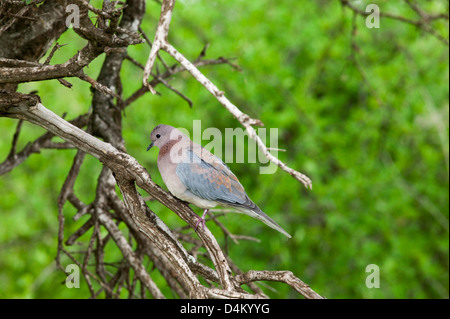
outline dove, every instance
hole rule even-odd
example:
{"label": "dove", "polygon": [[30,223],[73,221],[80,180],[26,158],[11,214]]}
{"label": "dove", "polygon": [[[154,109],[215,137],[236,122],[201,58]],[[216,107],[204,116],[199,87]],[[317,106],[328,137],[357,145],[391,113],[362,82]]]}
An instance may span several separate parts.
{"label": "dove", "polygon": [[204,210],[202,217],[197,216],[198,220],[195,227],[202,223],[203,230],[205,226],[205,217],[210,209],[219,206],[233,208],[238,212],[248,215],[263,222],[268,226],[278,231],[289,238],[292,236],[287,232],[265,213],[249,198],[240,182],[227,165],[219,158],[200,145],[195,143],[179,130],[169,125],[159,124],[152,131],[150,136],[151,142],[147,149],[148,152],[154,145],[159,148],[157,163],[158,169],[165,184],[171,194],[179,199],[194,205]]}

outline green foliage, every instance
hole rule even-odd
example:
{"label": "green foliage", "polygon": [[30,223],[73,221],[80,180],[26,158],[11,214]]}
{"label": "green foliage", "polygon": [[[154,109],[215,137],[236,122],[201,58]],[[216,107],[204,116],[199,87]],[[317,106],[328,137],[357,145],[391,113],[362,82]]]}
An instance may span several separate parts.
{"label": "green foliage", "polygon": [[[382,17],[380,29],[367,29],[363,16],[356,17],[357,31],[353,39],[359,50],[352,50],[352,11],[342,8],[339,1],[309,1],[179,0],[176,5],[169,39],[189,59],[194,60],[206,43],[210,44],[206,58],[230,57],[243,70],[239,72],[226,65],[202,68],[203,72],[243,111],[262,120],[267,128],[279,128],[278,147],[288,150],[277,155],[287,164],[312,178],[313,190],[308,190],[280,169],[273,175],[260,175],[258,164],[229,164],[255,202],[294,236],[289,240],[249,217],[235,214],[226,215],[222,221],[232,232],[261,238],[261,243],[241,241],[239,245],[228,242],[229,254],[242,270],[291,270],[317,292],[329,298],[449,298],[449,292],[449,139],[448,116],[449,74],[448,47],[434,37],[411,25]],[[69,289],[64,286],[65,275],[54,267],[57,238],[57,196],[76,152],[45,150],[29,159],[0,180],[0,297],[36,298],[86,297],[88,293],[86,283],[79,289]],[[239,123],[198,83],[188,74],[178,74],[170,83],[194,102],[193,108],[167,88],[158,85],[161,96],[144,95],[127,109],[123,121],[123,130],[128,152],[146,167],[158,184],[164,185],[156,168],[156,149],[146,153],[150,131],[156,124],[163,123],[192,130],[192,120],[202,119],[202,128],[217,127],[223,133],[227,127],[239,127]],[[44,104],[58,114],[67,113],[67,120],[89,110],[91,95],[87,83],[69,79],[75,86],[70,91],[54,81],[24,84],[18,89],[22,92],[38,90]],[[95,182],[102,165],[88,156],[75,186],[82,200],[89,201],[95,197]],[[141,85],[142,70],[125,60],[122,72],[124,97],[128,96]],[[69,29],[58,42],[70,43],[55,54],[52,63],[64,62],[82,47],[83,42],[73,42],[74,34]],[[415,19],[415,13],[401,1],[375,1],[383,12],[389,12]],[[156,2],[149,1],[143,28],[151,38],[161,9]],[[149,202],[149,206],[172,228],[184,225],[177,216],[158,203]],[[16,121],[0,118],[3,135],[0,152],[6,158]],[[19,149],[43,133],[42,129],[25,122],[18,144]],[[380,267],[380,288],[367,289],[365,268],[371,263]],[[272,298],[297,298],[298,294],[282,284],[271,284],[278,292],[266,291]],[[66,237],[86,220],[72,221],[75,209],[65,205]],[[144,65],[150,48],[143,44],[129,49],[129,54]],[[420,4],[428,12],[448,11],[448,1],[430,1]],[[101,56],[86,71],[93,79],[98,75],[102,62]],[[225,246],[220,229],[210,223],[211,230]],[[448,39],[448,30],[437,21],[433,25]],[[119,260],[120,254],[111,247],[110,263]],[[162,286],[163,280],[156,274],[155,280]],[[174,63],[166,54],[162,53],[167,62]]]}

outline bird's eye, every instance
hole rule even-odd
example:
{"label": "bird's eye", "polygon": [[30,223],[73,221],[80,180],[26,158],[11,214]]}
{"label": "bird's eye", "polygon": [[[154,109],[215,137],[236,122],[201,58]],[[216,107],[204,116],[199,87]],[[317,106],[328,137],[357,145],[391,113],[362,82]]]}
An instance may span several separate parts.
{"label": "bird's eye", "polygon": [[156,134],[156,138],[160,138],[162,136],[160,134]]}

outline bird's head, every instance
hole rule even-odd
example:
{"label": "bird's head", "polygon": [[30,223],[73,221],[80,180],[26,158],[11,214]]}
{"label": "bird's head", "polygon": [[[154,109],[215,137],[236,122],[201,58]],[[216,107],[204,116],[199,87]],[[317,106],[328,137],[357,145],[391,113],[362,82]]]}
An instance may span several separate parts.
{"label": "bird's head", "polygon": [[148,146],[147,151],[151,149],[154,145],[160,148],[164,145],[171,140],[180,140],[184,135],[182,132],[177,129],[171,126],[163,124],[158,124],[152,131],[150,137],[151,141],[152,141],[150,145]]}

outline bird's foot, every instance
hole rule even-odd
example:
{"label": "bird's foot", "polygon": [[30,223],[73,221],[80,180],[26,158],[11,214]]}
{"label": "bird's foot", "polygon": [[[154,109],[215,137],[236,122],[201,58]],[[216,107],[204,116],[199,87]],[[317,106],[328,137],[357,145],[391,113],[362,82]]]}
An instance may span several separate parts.
{"label": "bird's foot", "polygon": [[195,226],[195,230],[197,230],[200,223],[201,225],[202,223],[202,229],[206,228],[205,227],[206,220],[205,217],[208,212],[208,209],[205,209],[203,213],[202,217],[200,217],[197,215],[196,215],[198,219],[196,224]]}

